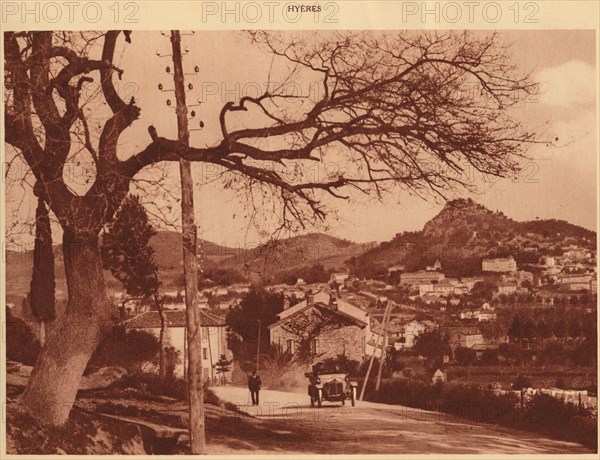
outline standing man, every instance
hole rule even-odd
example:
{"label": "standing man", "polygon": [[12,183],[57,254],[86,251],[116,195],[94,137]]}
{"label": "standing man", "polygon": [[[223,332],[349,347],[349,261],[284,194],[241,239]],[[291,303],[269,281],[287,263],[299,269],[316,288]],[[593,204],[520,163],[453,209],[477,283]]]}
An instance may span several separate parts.
{"label": "standing man", "polygon": [[254,370],[248,378],[248,387],[250,391],[252,400],[252,405],[259,405],[259,393],[261,386],[261,382],[260,378]]}

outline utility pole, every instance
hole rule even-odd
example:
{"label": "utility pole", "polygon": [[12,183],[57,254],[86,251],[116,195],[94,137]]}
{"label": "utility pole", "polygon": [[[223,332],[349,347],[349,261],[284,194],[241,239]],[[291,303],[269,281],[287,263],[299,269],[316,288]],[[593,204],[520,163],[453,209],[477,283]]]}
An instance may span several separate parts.
{"label": "utility pole", "polygon": [[[373,364],[375,356],[376,351],[379,346],[379,341],[383,334],[379,334],[376,340],[373,352],[371,356],[369,364],[365,378],[363,384],[359,398],[359,400],[363,400],[364,395],[368,381]],[[391,302],[392,301],[388,301],[384,315],[383,324],[385,324],[390,310]]]}
{"label": "utility pole", "polygon": [[[194,215],[193,184],[190,161],[180,158],[182,226],[182,236],[185,288],[186,320],[188,358],[187,363],[188,394],[189,402],[189,426],[190,446],[192,454],[205,454],[205,426],[203,406],[203,374],[201,349],[202,337],[202,331],[199,312],[197,304],[197,232]],[[178,132],[178,141],[185,146],[189,146],[189,134],[181,45],[180,31],[174,30],[171,33]]]}
{"label": "utility pole", "polygon": [[[379,365],[377,378],[376,383],[376,389],[375,387],[376,392],[379,392],[381,382],[382,374],[384,363],[386,356],[386,352],[388,344],[388,328],[390,320],[391,314],[391,309],[387,316],[386,320],[384,321],[383,328],[384,338],[380,360]],[[388,301],[388,305],[391,305],[392,301]]]}
{"label": "utility pole", "polygon": [[259,366],[260,349],[261,333],[261,321],[259,318],[258,323],[257,342],[257,347],[256,366],[256,371],[258,374]]}

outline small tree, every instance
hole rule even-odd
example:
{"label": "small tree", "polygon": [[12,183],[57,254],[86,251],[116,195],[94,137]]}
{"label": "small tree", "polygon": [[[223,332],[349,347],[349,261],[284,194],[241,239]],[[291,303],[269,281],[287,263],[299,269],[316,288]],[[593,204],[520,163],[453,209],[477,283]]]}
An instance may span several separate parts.
{"label": "small tree", "polygon": [[147,332],[136,330],[126,330],[122,327],[116,327],[101,343],[92,356],[85,372],[90,373],[100,368],[108,366],[120,366],[124,368],[131,374],[138,374],[143,372],[144,364],[155,362],[156,356],[159,350],[160,345],[155,336]]}
{"label": "small tree", "polygon": [[431,361],[441,360],[444,354],[450,354],[450,348],[447,337],[446,337],[438,331],[430,331],[422,334],[417,337],[413,350],[416,354],[421,355],[427,358]]}
{"label": "small tree", "polygon": [[39,197],[36,212],[35,238],[33,258],[33,270],[30,291],[27,299],[33,315],[40,323],[39,341],[42,347],[45,341],[45,323],[55,320],[55,278],[54,257],[53,253],[49,212],[43,200]]}
{"label": "small tree", "polygon": [[519,374],[513,383],[513,389],[518,390],[529,388],[532,386],[530,379],[525,376],[526,375],[520,374]]}
{"label": "small tree", "polygon": [[221,385],[224,385],[225,381],[225,374],[230,371],[232,362],[232,360],[228,360],[225,354],[221,354],[219,359],[216,363],[216,372],[219,377]]}
{"label": "small tree", "polygon": [[[277,345],[269,345],[266,352],[260,355],[260,366],[262,370],[264,379],[271,388],[280,388],[285,386],[284,376],[290,371],[297,361],[296,355],[288,351]],[[252,360],[246,364],[252,368],[256,362]]]}
{"label": "small tree", "polygon": [[6,308],[6,341],[5,343],[7,360],[19,362],[28,365],[33,365],[37,359],[40,349],[40,344],[37,338],[27,323],[20,318],[12,315],[11,309]]}
{"label": "small tree", "polygon": [[[228,327],[227,340],[229,349],[233,351],[235,360],[243,364],[256,357],[257,348],[257,341],[260,340],[260,350],[267,350],[270,343],[267,326],[276,321],[276,315],[283,310],[284,299],[283,294],[270,292],[263,288],[253,287],[241,300],[238,304],[231,307],[226,317],[226,323]],[[259,320],[261,332],[258,338]],[[255,363],[251,367],[255,367]]]}
{"label": "small tree", "polygon": [[163,306],[163,301],[159,295],[158,267],[153,256],[154,252],[149,243],[156,231],[150,223],[145,209],[141,203],[139,197],[133,195],[125,198],[113,221],[104,232],[101,247],[101,252],[105,269],[109,269],[115,278],[121,282],[130,296],[138,298],[150,298],[159,314],[161,325],[160,331],[159,370],[161,378],[166,378],[165,353],[165,345],[166,321]]}
{"label": "small tree", "polygon": [[462,365],[470,365],[474,363],[476,359],[476,352],[468,348],[462,347],[457,347],[454,352],[456,361]]}

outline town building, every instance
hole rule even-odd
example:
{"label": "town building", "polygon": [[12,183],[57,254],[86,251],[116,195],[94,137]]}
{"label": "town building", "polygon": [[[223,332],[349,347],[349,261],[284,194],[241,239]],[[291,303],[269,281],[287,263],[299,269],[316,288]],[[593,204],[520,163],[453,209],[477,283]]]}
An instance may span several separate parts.
{"label": "town building", "polygon": [[572,291],[587,290],[591,290],[592,274],[564,274],[559,278],[559,283],[562,288],[566,290]]}
{"label": "town building", "polygon": [[483,335],[479,332],[478,333],[466,332],[459,331],[449,336],[449,344],[452,349],[460,347],[467,348],[471,348],[477,345],[480,345],[484,343]]}
{"label": "town building", "polygon": [[517,265],[515,260],[513,256],[510,256],[506,258],[482,259],[482,271],[487,272],[496,272],[500,273],[509,272],[517,272]]}
{"label": "town building", "polygon": [[497,291],[499,295],[508,295],[516,293],[518,289],[518,285],[516,281],[505,281],[507,282],[503,282],[497,286]]}
{"label": "town building", "polygon": [[312,353],[319,359],[344,355],[350,359],[361,361],[368,355],[367,342],[370,336],[370,327],[371,321],[367,312],[349,303],[326,292],[322,291],[310,296],[295,305],[289,307],[277,315],[277,321],[269,326],[270,342],[291,353],[297,352],[299,347],[304,341],[309,340]]}
{"label": "town building", "polygon": [[344,285],[347,279],[348,280],[350,276],[349,273],[332,273],[330,277],[330,281],[339,285]]}
{"label": "town building", "polygon": [[429,284],[435,282],[439,282],[445,279],[445,275],[441,272],[421,270],[416,272],[408,272],[400,274],[400,285],[410,285],[414,286],[422,284]]}
{"label": "town building", "polygon": [[554,257],[549,256],[545,256],[540,259],[540,264],[544,266],[545,267],[554,267],[556,263],[556,261]]}
{"label": "town building", "polygon": [[432,382],[433,384],[440,383],[445,383],[447,379],[447,376],[445,372],[440,369],[437,369],[434,373],[432,377]]}
{"label": "town building", "polygon": [[398,264],[390,267],[388,267],[388,275],[391,276],[405,271],[405,266],[403,265]]}
{"label": "town building", "polygon": [[441,271],[442,267],[440,260],[438,260],[440,259],[436,260],[432,266],[428,266],[426,267],[426,271]]}
{"label": "town building", "polygon": [[[200,315],[200,321],[202,325],[202,364],[205,378],[213,382],[220,381],[221,376],[216,374],[216,364],[224,353],[228,360],[232,358],[232,353],[227,347],[226,323],[223,317],[204,310],[198,310]],[[185,364],[187,360],[186,310],[164,310],[167,328],[165,339],[166,346],[173,346],[179,353],[179,359],[175,367],[175,376],[183,377]],[[161,323],[158,311],[147,311],[120,323],[128,330],[138,330],[148,332],[158,338],[160,334]],[[224,382],[231,381],[231,372],[224,374]]]}

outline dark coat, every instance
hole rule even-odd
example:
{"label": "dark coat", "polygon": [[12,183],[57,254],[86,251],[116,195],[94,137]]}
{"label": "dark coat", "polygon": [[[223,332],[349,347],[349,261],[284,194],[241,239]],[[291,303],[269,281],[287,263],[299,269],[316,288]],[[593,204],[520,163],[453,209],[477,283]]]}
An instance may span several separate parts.
{"label": "dark coat", "polygon": [[253,391],[257,391],[260,390],[261,386],[261,381],[259,376],[258,375],[252,376],[254,375],[250,375],[248,378],[248,386],[249,390]]}

